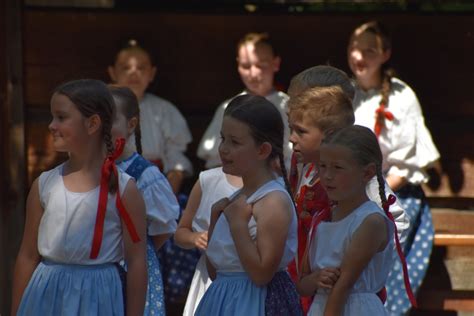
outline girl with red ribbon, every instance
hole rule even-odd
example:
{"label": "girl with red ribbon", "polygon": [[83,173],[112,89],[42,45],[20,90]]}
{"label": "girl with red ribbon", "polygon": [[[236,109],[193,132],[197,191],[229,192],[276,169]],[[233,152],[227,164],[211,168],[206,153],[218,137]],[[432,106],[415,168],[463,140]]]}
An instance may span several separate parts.
{"label": "girl with red ribbon", "polygon": [[[410,218],[410,226],[407,232],[407,242],[403,248],[408,259],[410,279],[416,292],[420,286],[427,270],[432,247],[434,230],[430,210],[420,185],[429,180],[425,169],[439,159],[439,154],[425,125],[421,107],[413,90],[404,82],[394,76],[393,71],[387,66],[391,55],[391,41],[387,31],[379,22],[371,21],[358,26],[352,34],[348,47],[348,63],[355,76],[356,91],[353,103],[355,114],[355,123],[372,129],[377,136],[383,156],[382,170],[388,183]],[[388,298],[387,307],[394,316],[407,313],[410,307],[410,302],[402,293],[403,283],[399,276],[401,272],[401,264],[397,261],[387,283]]]}
{"label": "girl with red ribbon", "polygon": [[[394,241],[403,263],[404,259],[392,214],[388,211],[389,205],[396,201],[391,194],[387,202],[385,190],[385,182],[381,171],[382,155],[375,135],[367,128],[355,125],[343,129],[325,138],[320,149],[320,178],[329,198],[335,205],[331,208],[326,208],[314,217],[301,277],[297,287],[301,295],[315,295],[308,315],[388,315],[380,298],[377,294],[383,288],[394,259]],[[374,176],[378,180],[380,197],[383,202],[383,210],[367,196],[366,187]],[[416,305],[406,273],[404,273],[406,289],[411,302]]]}
{"label": "girl with red ribbon", "polygon": [[[118,140],[114,148],[110,131],[114,115],[114,103],[106,85],[102,81],[86,79],[68,82],[58,87],[51,99],[52,120],[49,126],[55,150],[68,153],[69,159],[54,169],[44,172],[34,182],[27,201],[25,231],[15,267],[12,311],[12,315],[143,315],[147,282],[145,242],[145,206],[142,198],[130,176],[117,169],[114,161],[121,153],[124,143],[123,139]],[[117,264],[123,258],[128,266],[126,289],[122,285]],[[127,296],[126,309],[123,299],[124,291]]]}

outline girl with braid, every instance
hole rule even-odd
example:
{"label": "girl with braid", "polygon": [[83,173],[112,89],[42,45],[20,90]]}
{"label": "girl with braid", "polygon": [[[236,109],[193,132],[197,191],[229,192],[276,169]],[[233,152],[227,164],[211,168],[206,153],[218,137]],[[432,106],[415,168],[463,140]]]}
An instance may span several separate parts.
{"label": "girl with braid", "polygon": [[[160,271],[160,263],[156,254],[170,236],[176,231],[179,208],[176,198],[168,181],[156,166],[141,156],[141,138],[139,117],[140,117],[138,101],[133,91],[126,87],[108,86],[115,102],[116,115],[112,128],[112,137],[117,138],[124,138],[126,142],[123,153],[118,159],[117,166],[136,180],[138,189],[142,194],[146,207],[147,229],[147,245],[148,285],[144,315],[165,315],[165,306],[162,275]],[[132,134],[137,152],[129,145]]]}
{"label": "girl with braid", "polygon": [[[49,126],[55,150],[68,153],[69,159],[54,169],[44,172],[34,182],[28,196],[24,235],[15,266],[13,289],[12,315],[143,315],[147,283],[145,203],[134,182],[129,175],[116,168],[114,160],[120,155],[124,144],[123,139],[118,140],[114,147],[111,135],[111,128],[114,116],[114,101],[105,83],[97,80],[78,80],[63,84],[56,89],[51,100],[52,121]],[[127,265],[126,288],[123,288],[117,264],[124,259]],[[126,292],[127,301],[124,309],[123,291]]]}
{"label": "girl with braid", "polygon": [[[391,54],[391,41],[385,29],[380,23],[373,21],[364,24],[355,29],[350,39],[348,49],[348,62],[356,81],[356,91],[353,103],[355,114],[355,123],[372,129],[377,136],[383,156],[382,170],[390,187],[395,193],[410,219],[410,225],[407,235],[404,251],[407,258],[410,279],[416,292],[420,286],[427,270],[433,243],[434,230],[430,210],[420,185],[428,180],[425,169],[439,159],[439,154],[425,125],[421,107],[415,94],[407,84],[395,77],[387,65]],[[389,277],[387,284],[388,297],[387,308],[392,315],[400,315],[408,312],[410,304],[403,292],[403,281],[399,278],[401,266],[397,260]]]}
{"label": "girl with braid", "polygon": [[[195,315],[303,315],[296,290],[286,270],[287,266],[296,254],[297,242],[297,231],[296,215],[288,184],[283,155],[284,126],[279,112],[271,102],[260,96],[242,95],[233,99],[225,109],[221,132],[221,141],[219,149],[223,172],[242,178],[243,186],[228,198],[221,199],[212,206],[208,234],[208,243],[206,252],[208,272],[213,281],[199,303]],[[282,177],[275,173],[275,161],[280,163]]]}
{"label": "girl with braid", "polygon": [[[392,194],[386,199],[384,178],[382,172],[382,154],[376,138],[372,131],[365,127],[354,125],[340,130],[326,136],[321,145],[319,164],[320,180],[327,193],[332,206],[324,210],[314,217],[302,270],[302,275],[297,286],[300,293],[305,296],[315,295],[308,315],[352,315],[388,315],[377,293],[383,288],[394,259],[394,238],[401,255],[401,250],[393,217],[388,210],[390,204],[396,202]],[[383,210],[367,196],[366,187],[373,177],[377,178]],[[338,267],[337,276],[324,270],[330,267]],[[413,297],[408,283],[407,292]]]}

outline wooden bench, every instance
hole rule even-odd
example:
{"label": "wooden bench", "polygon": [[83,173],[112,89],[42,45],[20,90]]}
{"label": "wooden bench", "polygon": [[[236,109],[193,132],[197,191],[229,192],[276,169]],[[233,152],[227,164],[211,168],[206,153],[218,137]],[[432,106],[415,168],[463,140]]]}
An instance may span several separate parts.
{"label": "wooden bench", "polygon": [[460,165],[464,175],[462,185],[457,185],[459,192],[453,193],[446,176],[441,176],[437,189],[433,189],[426,185],[425,189],[432,209],[433,220],[435,228],[434,247],[429,268],[422,287],[419,292],[417,299],[420,308],[413,311],[410,315],[454,315],[458,312],[463,315],[469,315],[474,314],[474,189],[472,178],[474,170],[473,163],[466,160]]}

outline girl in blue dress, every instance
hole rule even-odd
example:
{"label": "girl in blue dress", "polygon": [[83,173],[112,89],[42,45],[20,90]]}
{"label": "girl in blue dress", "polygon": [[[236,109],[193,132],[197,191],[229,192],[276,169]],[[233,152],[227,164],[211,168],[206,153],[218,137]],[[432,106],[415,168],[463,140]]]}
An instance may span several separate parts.
{"label": "girl in blue dress", "polygon": [[[197,308],[195,315],[302,315],[296,290],[286,270],[288,263],[294,258],[297,246],[296,223],[296,215],[292,199],[288,189],[287,177],[283,156],[283,124],[280,113],[272,104],[263,97],[248,95],[243,95],[233,99],[225,110],[221,133],[222,140],[219,149],[223,172],[243,178],[243,187],[231,196],[220,200],[212,206],[209,233],[209,241],[206,253],[209,276],[214,280],[204,295]],[[275,172],[275,168],[283,174],[283,180]]]}
{"label": "girl in blue dress", "polygon": [[[114,101],[105,83],[97,80],[79,80],[66,83],[57,88],[51,99],[52,120],[49,126],[55,150],[68,153],[68,160],[55,168],[43,173],[33,183],[27,202],[25,231],[15,266],[13,290],[12,315],[118,315],[139,315],[143,313],[147,281],[145,231],[145,204],[132,178],[116,168],[114,160],[119,156],[123,146],[123,140],[117,142],[115,148],[112,143],[111,128],[114,111]],[[117,266],[124,259],[128,267],[126,288],[122,288],[122,284]],[[122,290],[126,292],[127,300],[125,310]]]}
{"label": "girl in blue dress", "polygon": [[[179,205],[168,181],[156,166],[141,156],[141,133],[140,129],[138,100],[132,91],[128,87],[109,86],[109,90],[114,98],[116,107],[116,114],[112,129],[112,137],[117,138],[126,138],[126,145],[124,151],[118,159],[118,167],[137,180],[137,188],[142,194],[146,205],[147,223],[147,252],[148,274],[148,284],[144,315],[165,315],[165,306],[163,284],[159,261],[156,252],[176,230],[177,225],[176,221],[179,214]],[[135,141],[137,152],[130,146],[128,140],[133,137]]]}

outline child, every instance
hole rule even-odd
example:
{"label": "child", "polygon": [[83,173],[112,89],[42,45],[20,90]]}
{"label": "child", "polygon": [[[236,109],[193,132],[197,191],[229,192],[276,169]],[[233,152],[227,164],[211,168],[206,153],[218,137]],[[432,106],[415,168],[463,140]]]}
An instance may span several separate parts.
{"label": "child", "polygon": [[[283,120],[285,128],[284,133],[284,156],[288,166],[291,154],[291,147],[288,140],[289,132],[287,122],[287,109],[286,104],[289,98],[285,93],[275,90],[274,85],[274,76],[279,71],[281,60],[274,47],[268,34],[264,33],[248,33],[237,43],[237,66],[240,77],[245,86],[245,90],[237,95],[250,94],[264,97],[272,103],[279,111]],[[218,151],[220,132],[225,109],[232,98],[219,105],[210,124],[201,139],[197,152],[197,156],[206,161],[205,167],[209,169],[221,165]]]}
{"label": "child", "polygon": [[115,168],[114,159],[121,154],[123,142],[118,142],[114,152],[110,130],[114,112],[113,99],[104,83],[96,80],[78,80],[63,84],[56,89],[51,100],[51,111],[53,118],[49,126],[55,150],[68,153],[69,159],[64,163],[49,171],[43,173],[34,182],[28,197],[25,229],[22,243],[15,266],[13,292],[12,315],[84,315],[125,315],[121,281],[116,264],[124,258],[128,267],[126,283],[126,315],[139,315],[143,313],[147,283],[145,231],[145,206],[141,196],[130,176]]}
{"label": "child", "polygon": [[[320,68],[313,67],[310,72],[305,71],[305,76],[297,75],[291,82],[289,91],[298,91],[297,87],[302,87],[297,95],[292,95],[289,104],[289,123],[291,130],[290,140],[293,144],[294,156],[293,163],[297,158],[303,165],[299,165],[299,170],[294,162],[290,173],[290,177],[295,196],[298,215],[298,253],[297,262],[301,263],[313,216],[329,206],[329,201],[326,192],[319,181],[319,148],[322,138],[331,131],[352,125],[354,121],[354,116],[351,101],[347,93],[340,88],[349,86],[339,83],[344,83],[342,72],[336,69]],[[408,220],[401,206],[396,204],[391,207],[390,211],[395,218],[400,239],[408,224]],[[367,194],[370,199],[381,205],[377,180],[373,178],[367,186]],[[319,82],[323,85],[329,85],[333,78],[338,78],[339,84],[334,86],[316,87],[304,90],[304,88]],[[289,270],[294,280],[297,281],[297,265],[290,265]],[[302,298],[303,307],[306,311],[311,302],[311,298]],[[390,193],[390,189],[386,187],[386,191]],[[345,90],[351,92],[350,88]]]}
{"label": "child", "polygon": [[[140,155],[141,149],[141,138],[138,101],[135,95],[128,87],[108,86],[115,102],[116,115],[112,128],[112,137],[117,138],[122,138],[126,139],[126,145],[117,165],[120,169],[136,179],[138,188],[144,198],[147,217],[147,247],[148,281],[147,296],[144,315],[165,315],[165,307],[162,278],[159,261],[155,251],[161,248],[164,243],[176,230],[176,221],[179,215],[179,206],[175,196],[168,182],[159,169]],[[129,145],[129,140],[134,134],[137,153]]]}
{"label": "child", "polygon": [[[355,111],[355,120],[357,124],[373,129],[378,138],[384,159],[382,169],[389,185],[396,193],[397,197],[410,218],[410,227],[407,233],[407,240],[404,249],[409,265],[410,279],[416,293],[420,286],[427,270],[433,242],[434,230],[430,210],[420,185],[429,179],[424,169],[439,158],[439,154],[426,127],[418,99],[412,90],[407,84],[393,76],[387,66],[391,53],[391,43],[386,31],[379,23],[372,21],[364,24],[355,29],[350,39],[348,47],[348,62],[356,80],[356,92],[353,104]],[[410,307],[410,303],[402,292],[403,283],[399,278],[401,265],[397,260],[387,282],[388,297],[387,306],[391,314],[399,315],[406,313]]]}
{"label": "child", "polygon": [[286,171],[283,161],[283,124],[280,113],[268,100],[260,96],[244,95],[233,99],[225,110],[221,133],[222,139],[219,150],[223,165],[223,172],[242,177],[243,187],[228,199],[224,198],[212,206],[209,233],[209,241],[206,253],[209,274],[214,280],[204,295],[196,311],[196,315],[301,315],[297,292],[286,271],[286,267],[296,253],[296,218],[291,196],[274,173],[272,160],[279,160],[283,177],[286,183]]}
{"label": "child", "polygon": [[113,82],[119,85],[128,87],[135,93],[139,101],[140,109],[140,120],[143,132],[142,136],[143,156],[157,165],[167,177],[175,193],[179,192],[184,176],[192,174],[192,164],[184,154],[188,144],[193,140],[186,122],[184,118],[175,106],[168,101],[145,91],[154,78],[156,71],[151,54],[138,44],[136,40],[130,40],[125,47],[121,48],[117,54],[113,64],[107,68]]}
{"label": "child", "polygon": [[[175,234],[175,241],[178,246],[188,249],[198,248],[201,252],[205,252],[207,248],[208,237],[208,233],[211,210],[212,205],[221,199],[230,196],[237,190],[242,187],[242,178],[226,174],[222,171],[222,167],[218,167],[201,172],[198,179],[192,189],[189,198],[188,202]],[[212,282],[207,272],[206,263],[206,256],[202,255],[197,265],[188,294],[184,309],[183,316],[190,316],[194,315],[196,309],[203,295]]]}
{"label": "child", "polygon": [[385,186],[381,168],[382,164],[382,155],[375,136],[369,129],[359,126],[349,126],[326,138],[320,148],[319,168],[321,182],[327,192],[329,199],[336,204],[328,213],[329,220],[320,222],[311,234],[307,252],[307,260],[301,271],[301,278],[297,286],[302,295],[315,295],[308,315],[388,315],[382,302],[376,293],[383,288],[394,259],[393,236],[395,232],[395,225],[378,205],[369,199],[366,192],[366,186],[373,177],[378,179],[381,200],[386,204]]}

